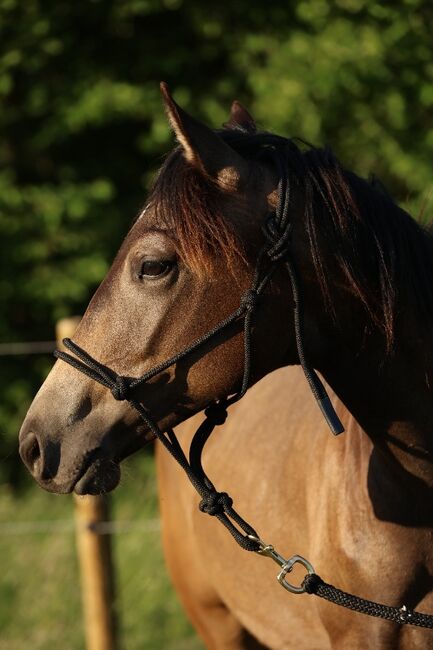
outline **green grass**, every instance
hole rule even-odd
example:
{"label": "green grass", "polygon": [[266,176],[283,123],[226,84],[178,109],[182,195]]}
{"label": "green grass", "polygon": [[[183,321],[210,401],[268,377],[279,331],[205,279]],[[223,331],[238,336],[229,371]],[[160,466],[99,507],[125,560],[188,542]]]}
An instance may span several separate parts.
{"label": "green grass", "polygon": [[[34,485],[18,497],[11,494],[6,486],[0,487],[0,649],[5,650],[45,650],[50,647],[65,650],[84,650],[79,577],[72,520],[73,516],[72,497],[52,495],[44,492]],[[157,519],[158,515],[153,457],[143,454],[125,464],[122,483],[111,498],[112,516],[118,522],[132,522],[131,527],[112,536],[116,583],[116,605],[119,616],[120,650],[198,650],[203,647],[185,617],[169,581],[162,556]],[[40,526],[47,528],[43,522],[51,522],[56,528],[39,532],[27,530],[25,522],[40,522]]]}

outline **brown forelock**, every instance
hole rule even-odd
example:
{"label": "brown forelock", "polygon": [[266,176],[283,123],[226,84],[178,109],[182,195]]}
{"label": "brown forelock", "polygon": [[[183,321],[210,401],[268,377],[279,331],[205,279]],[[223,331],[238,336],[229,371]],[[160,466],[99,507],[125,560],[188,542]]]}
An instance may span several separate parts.
{"label": "brown forelock", "polygon": [[[398,207],[384,190],[373,186],[353,173],[344,170],[329,148],[317,149],[298,140],[289,140],[266,132],[253,134],[240,130],[223,129],[217,132],[226,142],[247,159],[269,161],[269,151],[284,147],[287,155],[289,183],[304,195],[304,218],[319,284],[332,312],[333,277],[327,270],[323,246],[332,253],[352,292],[360,300],[373,323],[384,333],[389,351],[393,344],[396,313],[401,302],[412,307],[415,314],[429,323],[433,320],[433,241],[431,235],[413,220],[405,211]],[[173,233],[178,242],[181,256],[190,268],[201,275],[212,273],[214,259],[224,259],[230,269],[236,260],[244,256],[244,247],[232,222],[225,213],[223,195],[220,188],[185,161],[179,147],[169,155],[152,189],[151,198],[161,220]]]}
{"label": "brown forelock", "polygon": [[149,201],[155,212],[158,223],[169,230],[176,241],[182,261],[194,272],[201,276],[211,275],[217,259],[222,260],[230,271],[234,271],[235,263],[246,262],[243,244],[232,220],[223,214],[230,201],[235,205],[237,201],[236,196],[224,197],[222,191],[213,180],[184,160],[181,149],[177,147],[167,158],[152,188]]}

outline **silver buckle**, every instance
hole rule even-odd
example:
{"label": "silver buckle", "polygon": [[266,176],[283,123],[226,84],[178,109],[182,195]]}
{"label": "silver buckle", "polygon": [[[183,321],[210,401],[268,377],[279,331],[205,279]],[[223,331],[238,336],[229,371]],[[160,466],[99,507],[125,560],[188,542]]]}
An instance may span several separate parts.
{"label": "silver buckle", "polygon": [[256,552],[261,555],[268,557],[277,563],[281,568],[281,570],[277,577],[278,582],[289,592],[297,594],[303,593],[307,590],[302,586],[295,586],[286,580],[286,575],[292,571],[294,566],[298,563],[302,565],[307,571],[309,575],[315,573],[314,568],[308,560],[299,555],[295,555],[287,560],[280,555],[274,548],[272,545],[266,543],[258,537],[252,535],[248,535],[248,538],[260,545]]}

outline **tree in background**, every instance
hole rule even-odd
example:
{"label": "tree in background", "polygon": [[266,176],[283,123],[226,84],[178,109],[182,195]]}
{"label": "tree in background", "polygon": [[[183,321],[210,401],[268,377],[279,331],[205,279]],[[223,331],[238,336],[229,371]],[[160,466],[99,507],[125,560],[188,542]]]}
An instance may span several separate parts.
{"label": "tree in background", "polygon": [[[0,268],[0,342],[52,339],[56,318],[82,312],[95,288],[102,279],[127,227],[143,203],[149,181],[172,142],[159,96],[158,81],[167,80],[180,103],[208,123],[219,127],[227,118],[228,107],[235,97],[247,104],[263,128],[287,135],[297,135],[316,144],[330,144],[344,164],[362,175],[377,174],[398,200],[417,211],[433,189],[433,53],[430,30],[433,8],[429,0],[402,0],[393,3],[366,0],[304,0],[297,2],[242,0],[230,4],[175,0],[56,0],[0,0]],[[22,475],[16,450],[18,429],[31,399],[52,363],[50,357],[5,357],[0,360],[0,479],[15,484]]]}

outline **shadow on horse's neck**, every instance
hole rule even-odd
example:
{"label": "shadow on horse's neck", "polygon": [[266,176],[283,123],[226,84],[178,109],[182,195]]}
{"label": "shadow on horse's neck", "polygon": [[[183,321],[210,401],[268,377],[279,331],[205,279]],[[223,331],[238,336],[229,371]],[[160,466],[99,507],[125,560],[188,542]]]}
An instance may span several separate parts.
{"label": "shadow on horse's neck", "polygon": [[[377,321],[369,320],[368,311],[351,288],[343,290],[341,277],[327,279],[335,314],[334,319],[326,315],[326,309],[318,308],[318,294],[310,286],[306,291],[310,308],[306,314],[307,328],[310,317],[323,318],[322,332],[326,332],[325,353],[321,353],[321,340],[317,342],[312,361],[359,424],[363,434],[361,443],[352,429],[345,444],[355,452],[369,458],[368,491],[376,515],[379,519],[407,526],[431,525],[433,514],[433,303],[431,286],[433,282],[433,247],[431,237],[391,201],[379,199],[380,206],[377,210],[377,223],[368,215],[367,232],[381,239],[349,262],[353,267],[362,260],[366,266],[355,271],[360,279],[367,278],[365,296],[376,287],[375,306],[383,278],[397,285],[390,288],[394,312],[392,351],[387,350],[386,334]],[[360,207],[360,220],[364,219],[362,193],[366,192],[365,213],[376,200],[359,178],[357,202]],[[381,270],[373,249],[376,244],[378,253],[389,267]],[[335,242],[324,239],[325,247],[334,253]],[[381,293],[385,311],[387,294]],[[331,254],[329,262],[329,269],[334,264]],[[380,281],[373,274],[382,274]]]}
{"label": "shadow on horse's neck", "polygon": [[[361,455],[368,463],[368,493],[376,516],[381,520],[408,526],[431,526],[433,514],[433,387],[432,370],[433,366],[432,337],[426,332],[424,336],[416,335],[416,318],[411,316],[398,326],[394,352],[387,355],[383,335],[377,332],[366,337],[361,348],[350,348],[350,336],[341,336],[340,325],[335,329],[335,349],[318,368],[346,407],[360,425],[360,431],[352,430],[345,434],[350,453]],[[350,328],[350,320],[344,319],[345,326]],[[360,457],[360,465],[365,465]]]}
{"label": "shadow on horse's neck", "polygon": [[[360,425],[344,434],[350,452],[368,458],[368,492],[375,514],[380,520],[389,521],[407,526],[420,526],[431,525],[433,509],[433,391],[424,370],[427,354],[420,340],[418,352],[410,350],[396,351],[395,355],[385,363],[367,347],[358,362],[348,359],[337,365],[320,370],[346,407]],[[360,457],[358,466],[365,465]]]}

